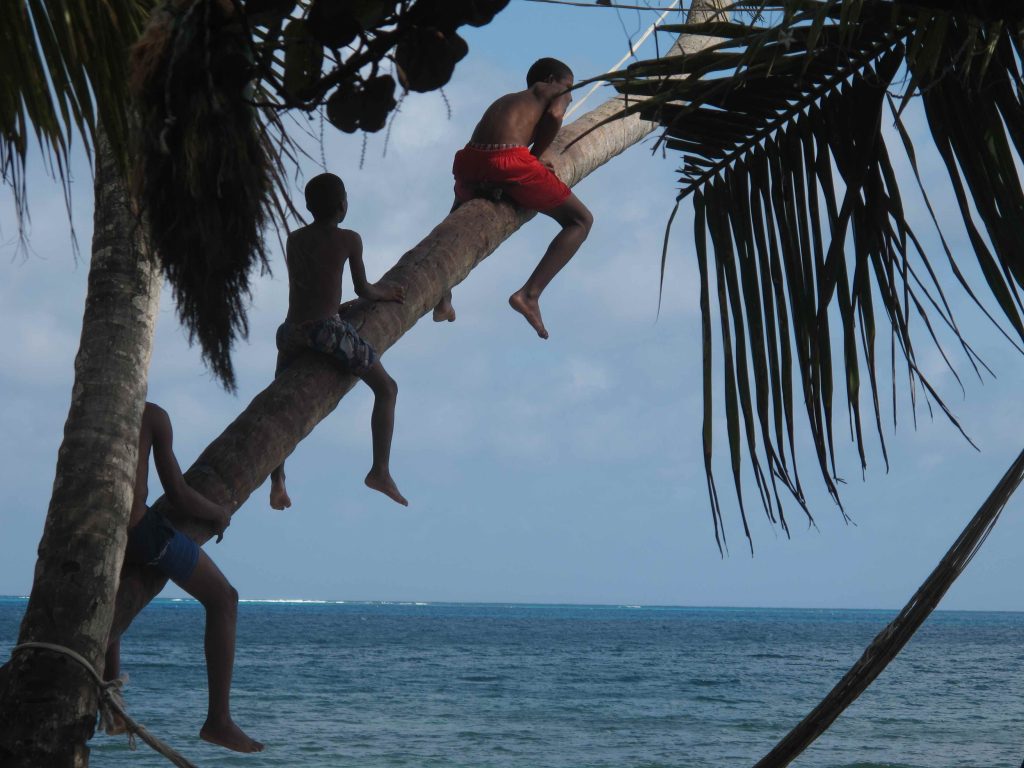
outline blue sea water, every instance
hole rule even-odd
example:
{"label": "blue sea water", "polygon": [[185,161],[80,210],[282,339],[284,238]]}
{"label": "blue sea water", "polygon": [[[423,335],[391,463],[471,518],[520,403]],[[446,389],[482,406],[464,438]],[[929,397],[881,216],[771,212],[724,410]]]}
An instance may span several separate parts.
{"label": "blue sea water", "polygon": [[[240,757],[195,739],[205,715],[206,689],[202,650],[203,610],[192,601],[157,600],[137,618],[123,642],[123,668],[132,676],[127,695],[129,713],[200,766],[227,766],[479,768],[720,768],[752,765],[831,688],[893,614],[885,611],[743,609],[539,605],[243,602],[240,609],[233,705],[236,721],[268,746],[263,754]],[[808,768],[920,768],[1020,766],[1024,750],[1024,613],[936,612],[879,680],[793,765]],[[99,735],[91,742],[93,767],[163,766],[167,763],[142,745],[131,753],[124,738]],[[5,658],[14,641],[25,600],[0,598],[0,652]]]}

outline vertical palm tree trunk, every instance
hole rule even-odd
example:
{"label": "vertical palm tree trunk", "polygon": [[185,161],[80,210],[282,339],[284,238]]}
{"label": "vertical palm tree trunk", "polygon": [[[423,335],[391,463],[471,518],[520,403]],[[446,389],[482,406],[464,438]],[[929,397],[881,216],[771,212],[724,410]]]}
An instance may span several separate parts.
{"label": "vertical palm tree trunk", "polygon": [[[358,379],[340,372],[321,355],[308,354],[262,391],[223,433],[211,443],[185,475],[190,485],[217,502],[244,501],[338,403]],[[470,271],[535,214],[477,199],[458,207],[383,277],[407,288],[404,304],[359,302],[345,315],[381,353],[391,346],[439,301],[443,291],[463,281]],[[616,96],[562,129],[550,150],[558,174],[570,187],[651,133],[659,126],[634,115],[601,126],[602,122],[622,110],[623,100]],[[113,627],[117,633],[123,632],[137,613],[162,589],[167,580],[153,569],[129,568],[124,576]],[[178,517],[165,498],[155,506],[181,530],[203,544],[211,538],[211,531],[202,522]],[[723,13],[725,0],[693,0],[687,21],[697,23]],[[670,53],[694,53],[717,41],[713,38],[683,34]]]}
{"label": "vertical palm tree trunk", "polygon": [[[28,605],[20,630],[19,643],[48,642],[72,649],[101,671],[113,611],[135,481],[139,428],[144,401],[161,281],[156,261],[151,258],[119,170],[103,137],[99,138],[96,155],[94,230],[87,296],[71,401]],[[93,733],[97,709],[96,684],[76,661],[51,651],[30,649],[16,652],[0,674],[0,764],[6,768],[77,767],[88,765],[87,741]]]}

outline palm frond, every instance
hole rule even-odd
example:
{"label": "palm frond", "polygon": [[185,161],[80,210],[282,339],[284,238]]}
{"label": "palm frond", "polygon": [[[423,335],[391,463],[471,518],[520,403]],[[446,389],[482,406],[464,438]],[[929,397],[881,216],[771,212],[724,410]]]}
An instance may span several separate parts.
{"label": "palm frond", "polygon": [[0,177],[13,190],[18,224],[22,231],[27,218],[25,161],[33,136],[49,161],[51,171],[66,186],[69,155],[76,134],[90,153],[98,126],[102,126],[122,167],[127,167],[128,125],[127,51],[138,35],[149,5],[145,0],[107,0],[100,4],[83,0],[15,0],[5,5],[3,23],[0,27]]}
{"label": "palm frond", "polygon": [[[750,539],[740,480],[747,460],[766,516],[789,533],[778,486],[785,488],[812,521],[798,474],[795,431],[799,420],[809,424],[818,468],[829,493],[841,508],[836,460],[837,399],[845,399],[847,425],[865,471],[865,420],[872,420],[887,464],[880,372],[886,356],[878,338],[880,315],[887,323],[894,420],[898,358],[902,360],[913,411],[920,399],[961,427],[920,368],[914,342],[921,327],[957,376],[939,337],[943,326],[978,373],[986,367],[959,330],[936,267],[905,215],[899,180],[882,129],[884,119],[895,122],[922,192],[932,211],[900,113],[915,96],[923,102],[928,126],[947,171],[981,272],[1015,340],[1024,339],[1024,262],[1024,196],[1016,169],[1024,153],[1024,82],[1021,77],[1022,9],[977,1],[787,0],[755,3],[762,25],[717,21],[700,25],[672,25],[664,31],[716,35],[722,42],[695,55],[640,62],[609,79],[627,98],[627,109],[664,125],[659,143],[682,155],[679,201],[691,198],[695,213],[695,250],[700,269],[705,402],[703,444],[716,537],[724,543],[722,511],[712,471],[713,377],[712,286],[716,287],[729,456],[745,532]],[[955,279],[981,307],[979,299],[939,229],[945,255]],[[906,90],[898,104],[886,94],[902,85]],[[796,417],[801,392],[805,413]]]}
{"label": "palm frond", "polygon": [[133,87],[139,112],[137,188],[149,226],[153,245],[176,298],[179,317],[215,375],[231,391],[235,385],[230,351],[235,340],[248,334],[246,303],[250,295],[249,278],[254,265],[268,266],[262,233],[276,213],[275,183],[283,189],[284,171],[265,124],[243,95],[248,85],[249,43],[229,1],[199,0],[166,3],[153,13],[145,31],[132,52]]}

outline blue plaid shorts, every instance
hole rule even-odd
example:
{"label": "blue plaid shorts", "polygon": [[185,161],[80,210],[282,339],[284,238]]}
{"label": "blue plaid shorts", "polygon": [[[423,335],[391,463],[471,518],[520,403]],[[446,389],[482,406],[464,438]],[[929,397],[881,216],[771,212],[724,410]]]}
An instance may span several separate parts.
{"label": "blue plaid shorts", "polygon": [[354,327],[336,314],[327,319],[302,323],[285,322],[277,329],[276,342],[279,353],[275,373],[275,377],[285,370],[304,350],[309,349],[326,354],[341,362],[347,371],[360,377],[379,360],[379,355],[370,343],[361,337]]}

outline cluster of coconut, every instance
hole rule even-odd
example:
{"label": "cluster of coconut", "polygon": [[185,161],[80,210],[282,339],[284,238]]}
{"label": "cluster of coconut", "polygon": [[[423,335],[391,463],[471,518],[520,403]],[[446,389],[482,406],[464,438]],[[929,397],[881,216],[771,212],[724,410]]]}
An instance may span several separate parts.
{"label": "cluster of coconut", "polygon": [[[328,120],[343,132],[377,131],[385,126],[389,113],[398,105],[394,94],[398,84],[407,91],[426,92],[440,88],[450,80],[456,64],[468,53],[468,46],[456,31],[462,25],[483,26],[508,4],[508,0],[357,0],[348,3],[335,0],[315,0],[296,9],[297,0],[246,0],[245,11],[251,22],[267,32],[259,35],[273,48],[278,37],[283,51],[283,96],[288,104],[307,108],[326,103]],[[380,61],[392,60],[398,80],[380,72]]]}

